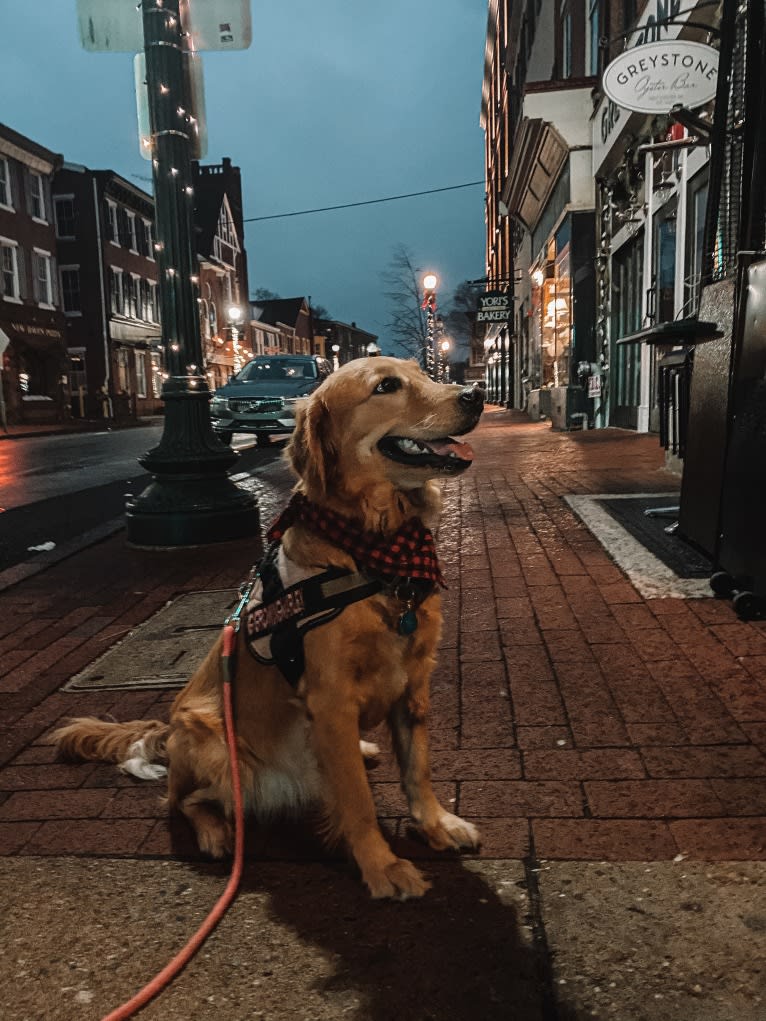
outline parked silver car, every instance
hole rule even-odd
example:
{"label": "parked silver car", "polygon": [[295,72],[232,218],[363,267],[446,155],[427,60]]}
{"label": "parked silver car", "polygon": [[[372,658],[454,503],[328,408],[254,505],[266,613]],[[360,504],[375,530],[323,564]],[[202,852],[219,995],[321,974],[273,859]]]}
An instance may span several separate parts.
{"label": "parked silver car", "polygon": [[272,356],[256,356],[222,387],[216,390],[211,401],[210,410],[213,429],[224,442],[230,443],[234,433],[239,432],[254,434],[260,444],[267,443],[271,435],[291,432],[295,424],[295,406],[298,400],[312,392],[332,371],[332,363],[318,356],[300,355],[276,355]]}

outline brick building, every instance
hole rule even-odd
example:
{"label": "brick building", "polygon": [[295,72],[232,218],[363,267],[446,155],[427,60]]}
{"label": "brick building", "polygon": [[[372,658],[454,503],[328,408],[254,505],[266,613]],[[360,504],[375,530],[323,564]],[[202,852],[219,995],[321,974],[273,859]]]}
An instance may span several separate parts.
{"label": "brick building", "polygon": [[52,187],[53,177],[63,158],[4,125],[0,125],[0,369],[0,412],[11,424],[56,421],[68,415],[66,343],[66,322],[60,307]]}

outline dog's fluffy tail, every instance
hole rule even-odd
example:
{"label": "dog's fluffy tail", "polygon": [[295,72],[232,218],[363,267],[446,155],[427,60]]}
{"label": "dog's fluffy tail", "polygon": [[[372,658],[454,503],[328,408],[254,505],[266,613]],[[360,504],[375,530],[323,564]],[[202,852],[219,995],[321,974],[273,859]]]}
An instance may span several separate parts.
{"label": "dog's fluffy tail", "polygon": [[158,721],[132,721],[123,723],[106,721],[91,717],[82,717],[71,720],[52,735],[59,752],[66,758],[83,761],[95,761],[116,763],[124,771],[143,779],[154,779],[166,773],[167,751],[166,747],[169,725]]}

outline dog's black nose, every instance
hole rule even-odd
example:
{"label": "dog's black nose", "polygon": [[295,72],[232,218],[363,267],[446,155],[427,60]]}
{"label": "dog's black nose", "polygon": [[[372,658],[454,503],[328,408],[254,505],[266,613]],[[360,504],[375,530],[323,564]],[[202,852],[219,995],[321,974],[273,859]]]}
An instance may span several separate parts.
{"label": "dog's black nose", "polygon": [[458,396],[459,402],[467,409],[478,413],[483,407],[484,403],[484,395],[482,390],[476,386],[464,387]]}

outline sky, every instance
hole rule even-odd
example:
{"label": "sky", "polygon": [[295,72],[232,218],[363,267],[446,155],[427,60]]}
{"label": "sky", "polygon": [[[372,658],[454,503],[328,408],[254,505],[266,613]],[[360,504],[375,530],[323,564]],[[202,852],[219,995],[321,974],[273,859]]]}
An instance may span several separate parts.
{"label": "sky", "polygon": [[[252,6],[253,42],[247,51],[203,54],[208,150],[203,162],[217,163],[227,155],[241,170],[245,219],[481,181],[484,177],[483,134],[479,123],[487,10],[484,0],[388,0],[381,4],[347,0],[261,0]],[[482,185],[377,205],[246,224],[250,292],[262,287],[286,297],[309,295],[338,321],[353,322],[379,336],[385,350],[390,307],[382,277],[397,245],[406,245],[416,266],[439,275],[442,309],[459,282],[484,276],[484,221]],[[5,0],[0,53],[0,120],[40,144],[92,169],[111,169],[151,192],[150,164],[139,156],[132,54],[91,53],[81,49],[75,0],[44,0],[12,6]],[[135,5],[135,0],[102,0],[106,3]]]}

